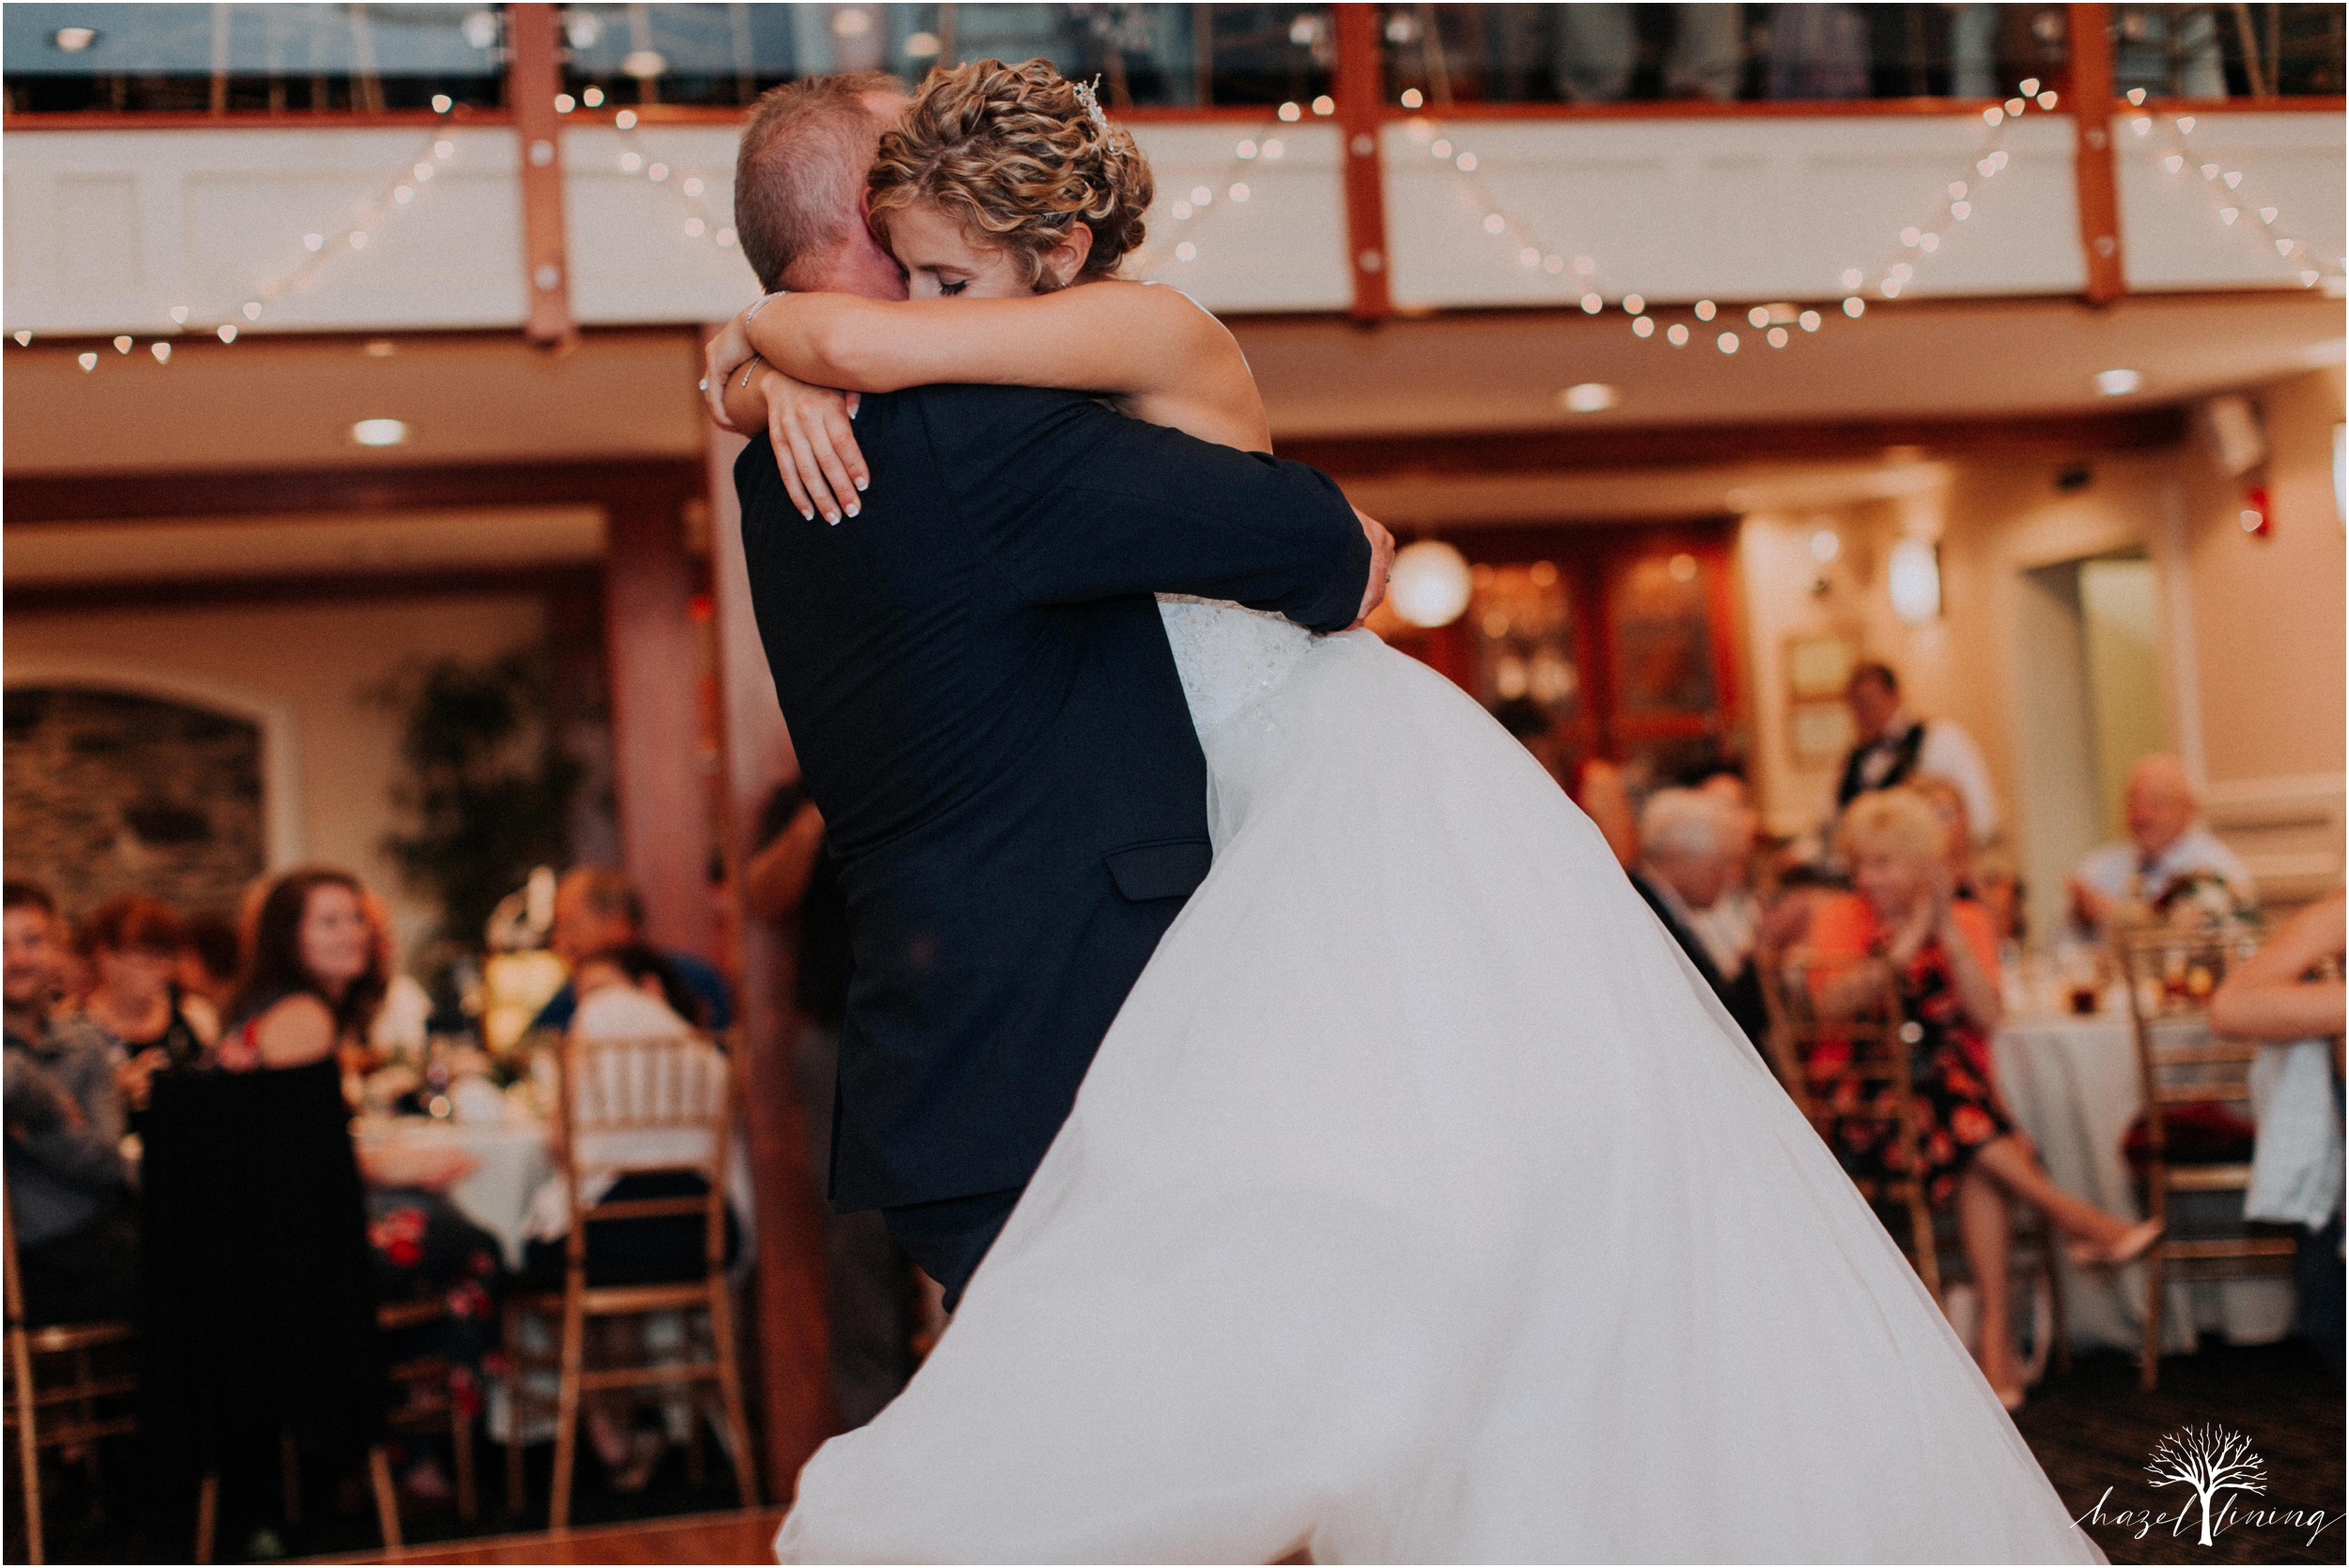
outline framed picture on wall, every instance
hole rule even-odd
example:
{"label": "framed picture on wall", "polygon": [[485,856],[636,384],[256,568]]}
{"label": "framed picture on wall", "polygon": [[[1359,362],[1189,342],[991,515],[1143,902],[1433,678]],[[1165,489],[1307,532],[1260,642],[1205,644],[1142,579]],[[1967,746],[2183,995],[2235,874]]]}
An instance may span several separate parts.
{"label": "framed picture on wall", "polygon": [[1790,703],[1829,698],[1842,701],[1851,672],[1859,658],[1858,639],[1843,632],[1820,632],[1789,637],[1784,647],[1784,676]]}
{"label": "framed picture on wall", "polygon": [[1859,736],[1852,727],[1851,711],[1840,696],[1832,702],[1798,702],[1786,704],[1786,739],[1797,764],[1808,766],[1840,763]]}

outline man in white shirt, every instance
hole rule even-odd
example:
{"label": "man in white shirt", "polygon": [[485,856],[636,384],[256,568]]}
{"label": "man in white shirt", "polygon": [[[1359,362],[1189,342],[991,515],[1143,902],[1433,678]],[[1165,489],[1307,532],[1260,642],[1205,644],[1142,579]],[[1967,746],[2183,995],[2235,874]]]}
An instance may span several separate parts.
{"label": "man in white shirt", "polygon": [[1969,736],[1952,721],[1911,719],[1902,708],[1898,677],[1889,665],[1872,661],[1857,666],[1848,679],[1846,697],[1859,739],[1845,761],[1837,795],[1839,812],[1860,794],[1899,785],[1921,772],[1947,777],[1964,796],[1974,843],[1986,844],[1997,833],[1997,803],[1980,751]]}
{"label": "man in white shirt", "polygon": [[2248,908],[2256,902],[2256,887],[2241,859],[2200,823],[2200,799],[2187,772],[2176,756],[2155,753],[2140,760],[2129,773],[2124,791],[2124,815],[2128,841],[2101,846],[2084,858],[2069,881],[2074,922],[2087,934],[2103,929],[2118,906],[2129,900],[2154,905],[2184,879],[2201,874],[2223,879],[2238,904]]}

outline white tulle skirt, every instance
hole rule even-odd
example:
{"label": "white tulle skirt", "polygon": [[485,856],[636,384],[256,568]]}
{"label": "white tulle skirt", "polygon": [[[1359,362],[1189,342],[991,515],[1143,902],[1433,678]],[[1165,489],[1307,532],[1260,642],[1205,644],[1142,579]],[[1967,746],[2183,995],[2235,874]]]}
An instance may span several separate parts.
{"label": "white tulle skirt", "polygon": [[777,1546],[786,1560],[1271,1561],[1304,1546],[1317,1561],[2099,1561],[1909,1265],[1623,877],[1597,831],[1507,734],[1446,680],[1361,632],[1321,641],[1268,699],[1206,735],[1214,781],[1215,869],[1166,937],[1104,1043],[1067,1122],[926,1366],[875,1422],[828,1443],[807,1466]]}

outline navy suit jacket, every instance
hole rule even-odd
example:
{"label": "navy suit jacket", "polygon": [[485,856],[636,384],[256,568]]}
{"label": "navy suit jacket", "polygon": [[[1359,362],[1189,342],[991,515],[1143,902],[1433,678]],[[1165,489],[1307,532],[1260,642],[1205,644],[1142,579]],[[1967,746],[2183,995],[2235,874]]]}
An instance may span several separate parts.
{"label": "navy suit jacket", "polygon": [[1209,444],[1125,417],[1076,393],[1006,387],[936,386],[863,398],[855,431],[872,474],[861,515],[833,525],[802,518],[784,491],[768,442],[754,440],[735,466],[750,584],[776,691],[848,903],[852,968],[834,1095],[831,1197],[840,1211],[913,1203],[1021,1187],[1043,1157],[1123,999],[1210,862],[1204,761],[1152,592],[1180,592],[1249,603],[1325,631],[1353,620],[1368,577],[1370,549],[1337,487],[1313,469]]}

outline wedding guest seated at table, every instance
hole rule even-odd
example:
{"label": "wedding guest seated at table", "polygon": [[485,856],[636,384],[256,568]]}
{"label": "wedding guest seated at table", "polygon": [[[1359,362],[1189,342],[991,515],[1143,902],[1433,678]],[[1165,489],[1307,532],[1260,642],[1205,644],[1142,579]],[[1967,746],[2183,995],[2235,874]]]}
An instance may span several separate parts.
{"label": "wedding guest seated at table", "polygon": [[57,1014],[54,1005],[62,947],[56,906],[45,888],[11,879],[0,891],[0,996],[5,998],[4,1133],[6,1196],[17,1244],[27,1320],[33,1325],[131,1318],[137,1302],[138,1232],[120,1146],[125,1118],[114,1083],[110,1043],[95,1025]]}
{"label": "wedding guest seated at table", "polygon": [[191,1003],[199,1000],[212,1010],[215,1019],[224,1014],[234,995],[242,966],[241,942],[235,921],[225,915],[208,911],[187,916],[182,924],[186,940],[175,974],[181,996]]}
{"label": "wedding guest seated at table", "polygon": [[2241,858],[2201,826],[2200,796],[2180,759],[2159,753],[2143,758],[2131,770],[2125,783],[2123,813],[2128,840],[2093,849],[2080,863],[2069,881],[2073,920],[2083,937],[2108,933],[2116,919],[2134,908],[2160,916],[2176,901],[2206,889],[2220,889],[2236,908],[2254,907],[2258,892]]}
{"label": "wedding guest seated at table", "polygon": [[2244,1206],[2247,1219],[2293,1225],[2296,1233],[2296,1327],[2340,1373],[2343,1365],[2344,1311],[2341,1095],[2343,1034],[2349,1031],[2349,1000],[2341,972],[2349,933],[2342,894],[2337,893],[2294,915],[2254,955],[2230,972],[2210,1000],[2209,1022],[2225,1034],[2271,1042],[2252,1072],[2259,1115],[2251,1180]]}
{"label": "wedding guest seated at table", "polygon": [[[356,878],[336,869],[310,868],[284,874],[270,884],[256,912],[246,970],[212,1064],[232,1071],[307,1065],[366,1039],[386,994],[389,942],[378,903]],[[429,1353],[447,1357],[453,1367],[451,1393],[468,1412],[478,1407],[486,1358],[495,1347],[494,1291],[501,1264],[496,1240],[456,1209],[445,1190],[476,1168],[473,1157],[459,1150],[410,1148],[396,1143],[357,1149],[366,1192],[367,1234],[380,1301],[439,1299],[448,1308],[444,1320],[409,1331],[404,1343],[386,1346],[395,1359]],[[419,1449],[402,1469],[402,1484],[412,1496],[436,1500],[451,1491],[437,1453]]]}
{"label": "wedding guest seated at table", "polygon": [[1726,807],[1732,826],[1733,862],[1728,886],[1710,908],[1696,911],[1690,925],[1728,974],[1750,962],[1761,941],[1764,908],[1754,891],[1755,854],[1760,838],[1761,821],[1744,775],[1731,768],[1721,767],[1705,771],[1695,783],[1694,789]]}
{"label": "wedding guest seated at table", "polygon": [[[692,1035],[705,1000],[665,955],[641,942],[629,942],[585,955],[573,970],[578,1001],[568,1028],[574,1040],[612,1042]],[[588,1231],[586,1281],[597,1286],[692,1279],[705,1268],[706,1232],[701,1219],[677,1214],[596,1222]],[[605,1466],[613,1490],[631,1494],[645,1489],[669,1446],[657,1408],[620,1389],[587,1398],[583,1408],[590,1444]],[[535,1194],[526,1226],[523,1274],[534,1291],[561,1290],[568,1264],[568,1202],[559,1174]],[[703,1178],[690,1173],[647,1172],[583,1181],[583,1202],[629,1201],[700,1196],[708,1190]],[[628,1364],[641,1364],[639,1319],[604,1317],[594,1322],[594,1355]],[[744,1183],[730,1179],[724,1254],[729,1265],[736,1260],[747,1218]],[[739,1157],[731,1163],[736,1173],[747,1170]]]}
{"label": "wedding guest seated at table", "polygon": [[1758,975],[1750,961],[1750,947],[1742,952],[1709,942],[1696,923],[1728,893],[1740,862],[1739,823],[1729,806],[1712,795],[1690,789],[1665,789],[1651,797],[1640,817],[1641,860],[1631,873],[1632,883],[1748,1037],[1759,1044],[1767,1026]]}
{"label": "wedding guest seated at table", "polygon": [[[557,885],[549,947],[575,970],[589,955],[644,943],[644,912],[640,896],[623,874],[606,867],[579,867],[566,873]],[[714,1031],[728,1028],[733,1022],[733,1004],[724,978],[703,959],[683,952],[661,952],[661,957],[702,1002],[693,1015]],[[533,1028],[559,1031],[568,1028],[581,994],[574,977],[548,1001],[533,1021]]]}
{"label": "wedding guest seated at table", "polygon": [[1947,853],[1957,895],[1980,903],[1990,915],[1994,931],[2002,938],[2017,936],[2016,924],[2020,917],[2020,886],[2013,872],[1988,864],[1986,856],[1978,856],[1965,793],[1954,782],[1939,774],[1921,772],[1912,776],[1909,785],[1927,800],[1942,821],[1949,836]]}
{"label": "wedding guest seated at table", "polygon": [[[1868,982],[1859,967],[1874,958],[1890,970],[1905,1022],[1914,1025],[1912,1105],[1928,1202],[1937,1208],[1955,1204],[1959,1234],[1981,1298],[1980,1359],[1984,1375],[2009,1409],[2020,1407],[2024,1389],[2008,1312],[2009,1196],[2036,1206],[2073,1242],[2073,1256],[2084,1266],[2115,1265],[2138,1258],[2160,1234],[2158,1221],[2134,1223],[2057,1188],[2012,1122],[1995,1089],[1989,1042],[2001,1010],[1996,933],[1983,907],[1956,894],[1947,854],[1948,828],[1925,798],[1910,788],[1872,792],[1850,803],[1838,829],[1838,848],[1850,868],[1855,891],[1818,900],[1798,958],[1819,980],[1823,1006],[1833,1009],[1840,989]],[[1823,1041],[1807,1065],[1829,1145],[1865,1190],[1909,1172],[1894,1168],[1903,1156],[1894,1122],[1903,1093],[1896,1085],[1865,1086],[1851,1073],[1848,1048]]]}
{"label": "wedding guest seated at table", "polygon": [[187,945],[186,928],[167,904],[134,893],[106,900],[83,919],[73,940],[92,983],[82,1005],[83,1017],[106,1036],[120,1069],[119,1089],[133,1111],[145,1106],[146,1079],[160,1068],[194,1063],[219,1034],[219,1015],[210,1002],[181,991],[177,975]]}

